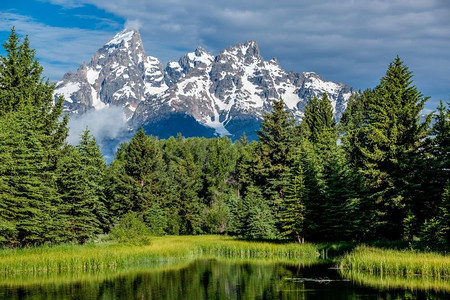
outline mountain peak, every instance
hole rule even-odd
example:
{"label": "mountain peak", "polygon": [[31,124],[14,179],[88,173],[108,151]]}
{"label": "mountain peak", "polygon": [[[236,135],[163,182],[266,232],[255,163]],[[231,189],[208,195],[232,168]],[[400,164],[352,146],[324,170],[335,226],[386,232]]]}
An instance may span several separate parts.
{"label": "mountain peak", "polygon": [[259,49],[258,43],[256,41],[252,40],[249,40],[245,42],[244,46],[247,47],[255,48]]}
{"label": "mountain peak", "polygon": [[251,59],[249,60],[253,60],[254,58],[258,59],[262,59],[257,42],[252,40],[248,41],[243,44],[238,42],[235,46],[232,46],[223,51],[222,54],[235,56],[240,57],[245,57],[246,60]]}
{"label": "mountain peak", "polygon": [[125,42],[125,43],[129,41],[134,37],[137,36],[140,38],[139,32],[137,30],[133,29],[124,29],[115,35],[111,40],[106,43],[106,45],[119,45],[123,42]]}
{"label": "mountain peak", "polygon": [[240,136],[244,130],[248,133],[257,128],[263,114],[270,111],[272,100],[283,98],[287,107],[299,121],[302,116],[307,100],[313,96],[327,93],[333,104],[337,119],[343,111],[350,95],[354,92],[352,88],[342,84],[326,81],[314,73],[296,73],[283,70],[276,59],[266,60],[261,56],[257,42],[252,40],[237,44],[221,51],[216,57],[200,46],[183,56],[177,61],[169,62],[165,68],[157,58],[147,55],[139,32],[133,29],[126,29],[119,32],[95,53],[89,65],[82,64],[76,74],[68,73],[58,84],[55,90],[55,96],[61,95],[65,97],[64,110],[69,113],[83,113],[91,109],[101,109],[108,106],[123,107],[126,122],[131,128],[145,126],[147,132],[165,136],[184,130],[188,123],[196,128],[207,128],[208,134]]}

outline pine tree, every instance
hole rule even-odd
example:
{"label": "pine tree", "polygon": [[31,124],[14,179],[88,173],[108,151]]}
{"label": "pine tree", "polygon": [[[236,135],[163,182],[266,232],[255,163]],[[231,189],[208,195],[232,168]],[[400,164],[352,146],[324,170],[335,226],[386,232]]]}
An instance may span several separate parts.
{"label": "pine tree", "polygon": [[300,130],[301,136],[307,138],[311,143],[316,144],[322,143],[326,140],[334,137],[336,133],[336,123],[331,102],[325,92],[320,100],[315,96],[309,100],[305,110],[304,117],[299,126]]}
{"label": "pine tree", "polygon": [[48,182],[46,170],[45,149],[41,142],[41,137],[34,132],[34,125],[27,115],[20,112],[13,112],[0,117],[0,183],[0,219],[4,222],[1,226],[7,231],[2,233],[8,246],[34,245],[58,239],[57,230],[57,207],[59,200],[54,186]]}
{"label": "pine tree", "polygon": [[282,225],[282,235],[289,236],[295,239],[300,243],[304,242],[303,230],[304,232],[305,209],[304,201],[306,193],[306,189],[304,183],[302,166],[298,166],[295,170],[290,182],[286,189],[282,212],[282,217],[281,221]]}
{"label": "pine tree", "polygon": [[450,180],[448,180],[446,185],[442,196],[442,200],[440,208],[439,223],[440,231],[445,242],[446,246],[446,250],[450,249]]}
{"label": "pine tree", "polygon": [[79,144],[76,147],[80,154],[81,161],[81,167],[84,173],[84,179],[88,181],[89,188],[93,196],[91,204],[95,218],[99,221],[100,227],[104,230],[108,230],[110,223],[110,217],[106,207],[105,185],[104,180],[106,176],[106,170],[107,168],[105,160],[95,139],[90,133],[91,132],[87,129],[82,133]]}
{"label": "pine tree", "polygon": [[303,172],[304,184],[306,188],[304,200],[305,207],[304,234],[305,239],[312,240],[317,240],[321,235],[321,231],[323,227],[323,216],[322,212],[324,208],[325,200],[325,183],[322,176],[323,165],[319,156],[315,150],[313,144],[307,139],[302,139],[295,157],[293,165],[293,172],[296,168],[301,167]]}
{"label": "pine tree", "polygon": [[[63,98],[61,97],[54,104],[53,97],[54,85],[49,83],[48,79],[42,77],[43,68],[35,58],[35,50],[30,48],[28,37],[26,36],[21,44],[20,39],[13,28],[9,37],[3,46],[7,54],[6,57],[0,56],[1,67],[0,68],[0,116],[15,111],[19,111],[25,108],[32,109],[27,112],[40,121],[36,125],[36,130],[40,131],[47,136],[45,143],[52,149],[61,147],[67,136],[67,127],[68,117],[64,116],[61,121]],[[48,156],[52,157],[56,154],[51,152]]]}
{"label": "pine tree", "polygon": [[287,111],[283,100],[274,101],[273,108],[273,112],[263,116],[263,120],[261,124],[261,129],[257,132],[259,141],[255,148],[256,154],[253,158],[253,160],[250,172],[253,179],[254,185],[260,187],[264,198],[268,200],[268,204],[271,209],[275,219],[279,222],[282,202],[284,195],[284,190],[288,182],[290,167],[293,160],[293,155],[295,148],[295,141],[293,133],[294,123],[292,115]]}
{"label": "pine tree", "polygon": [[436,214],[425,221],[421,228],[419,235],[420,239],[420,243],[425,250],[442,251],[448,251],[450,248],[450,181],[447,181],[441,199],[442,200],[437,210]]}
{"label": "pine tree", "polygon": [[149,227],[149,230],[152,235],[161,236],[165,234],[167,229],[167,218],[163,209],[158,203],[153,203],[150,208],[145,211],[144,214],[144,220],[145,224]]}
{"label": "pine tree", "polygon": [[426,177],[427,185],[423,184],[423,189],[427,191],[432,198],[439,198],[443,191],[446,183],[446,179],[450,177],[450,107],[444,105],[442,101],[441,101],[437,109],[437,114],[433,115],[435,121],[432,128],[430,143],[430,158],[426,160],[427,167],[423,168],[428,172],[433,173]]}
{"label": "pine tree", "polygon": [[59,173],[58,179],[60,191],[64,205],[63,211],[65,215],[67,236],[67,240],[83,243],[96,234],[101,232],[99,230],[100,225],[98,220],[93,213],[93,203],[96,196],[94,191],[90,191],[90,185],[82,166],[80,152],[72,146],[68,146],[64,157],[59,162]]}
{"label": "pine tree", "polygon": [[[5,208],[2,214],[9,214],[20,219],[15,227],[16,237],[15,244],[39,244],[47,241],[58,242],[64,236],[61,217],[58,213],[60,202],[59,196],[56,191],[55,178],[56,161],[58,159],[67,134],[67,117],[61,118],[63,99],[53,103],[53,85],[49,84],[42,76],[42,68],[34,57],[35,51],[31,49],[27,37],[21,42],[13,28],[10,37],[4,45],[7,57],[0,56],[0,121],[6,125],[0,147],[5,150],[6,163],[14,165],[13,172],[7,170],[0,175],[3,179],[3,187],[0,193],[4,195],[1,201],[14,201],[8,205],[0,205]],[[11,223],[6,228],[12,228]]]}
{"label": "pine tree", "polygon": [[132,210],[138,212],[144,212],[150,207],[153,202],[157,202],[159,195],[163,192],[165,184],[165,177],[163,173],[164,165],[161,148],[156,138],[146,136],[141,127],[131,140],[124,154],[124,170],[130,178],[132,182],[133,188]]}
{"label": "pine tree", "polygon": [[208,207],[206,215],[208,231],[214,233],[222,233],[228,230],[228,226],[231,220],[230,211],[227,206],[236,193],[237,183],[235,176],[236,164],[238,157],[238,149],[233,145],[231,140],[227,137],[221,137],[208,140],[207,155],[204,167],[204,186],[201,195]]}
{"label": "pine tree", "polygon": [[58,161],[58,181],[59,193],[61,194],[67,230],[67,239],[73,241],[83,243],[92,238],[97,234],[108,229],[109,221],[105,205],[104,182],[106,168],[106,164],[102,157],[100,150],[94,139],[86,129],[81,136],[79,144],[75,147],[67,146],[64,153],[65,155]]}
{"label": "pine tree", "polygon": [[364,141],[363,133],[361,129],[365,121],[365,114],[367,111],[367,99],[372,91],[366,90],[361,95],[356,93],[349,98],[346,110],[343,114],[339,124],[340,136],[347,160],[351,167],[356,170],[363,167],[364,161],[363,163],[364,158],[359,146],[360,146],[360,141]]}
{"label": "pine tree", "polygon": [[133,178],[126,173],[124,165],[125,165],[125,152],[128,145],[127,143],[121,144],[116,152],[114,160],[111,163],[106,172],[106,181],[105,188],[106,204],[107,208],[111,215],[111,223],[117,223],[121,216],[134,209],[134,205],[133,201],[134,197],[134,184]]}
{"label": "pine tree", "polygon": [[251,239],[274,239],[277,235],[277,230],[275,226],[275,220],[269,206],[267,204],[263,197],[258,187],[250,186],[247,190],[246,195],[239,208],[240,230],[240,234],[246,238]]}
{"label": "pine tree", "polygon": [[[374,234],[373,238],[383,238],[396,239],[400,238],[403,232],[403,221],[406,216],[406,212],[419,200],[410,193],[417,180],[418,172],[410,172],[417,169],[418,157],[427,133],[430,117],[424,122],[420,124],[420,113],[427,98],[422,96],[412,84],[412,74],[398,57],[390,64],[385,75],[375,89],[364,93],[362,115],[352,116],[351,121],[357,120],[361,126],[352,134],[351,149],[357,148],[352,158],[356,165],[361,165],[359,169],[364,175],[370,199],[367,199],[366,207],[371,209],[373,216],[372,233]],[[404,178],[407,173],[409,178]],[[356,110],[359,114],[362,110]]]}

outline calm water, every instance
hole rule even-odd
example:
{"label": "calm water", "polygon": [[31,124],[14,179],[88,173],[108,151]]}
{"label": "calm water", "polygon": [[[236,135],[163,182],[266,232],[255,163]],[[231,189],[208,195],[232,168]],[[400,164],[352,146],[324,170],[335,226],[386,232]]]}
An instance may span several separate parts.
{"label": "calm water", "polygon": [[414,290],[418,287],[405,288],[392,287],[393,279],[380,279],[379,284],[373,284],[373,278],[366,281],[373,287],[363,285],[364,279],[350,280],[341,276],[338,271],[325,264],[310,266],[292,265],[279,263],[235,262],[204,259],[178,266],[129,272],[110,276],[99,274],[89,274],[78,278],[73,276],[50,278],[32,278],[22,279],[18,278],[12,281],[0,283],[0,299],[161,299],[446,299],[450,299],[450,281],[440,281],[440,284],[448,285],[447,294],[443,291],[433,291],[429,286],[422,290]]}

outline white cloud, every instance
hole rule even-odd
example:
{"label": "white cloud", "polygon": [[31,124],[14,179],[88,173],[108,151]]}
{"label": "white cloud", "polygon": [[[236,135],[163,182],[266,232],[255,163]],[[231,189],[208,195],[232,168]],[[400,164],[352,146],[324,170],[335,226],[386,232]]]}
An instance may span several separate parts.
{"label": "white cloud", "polygon": [[12,13],[4,12],[0,12],[0,31],[8,31],[14,26],[19,35],[28,35],[30,40],[30,44],[32,48],[36,49],[36,55],[44,69],[44,75],[54,81],[60,80],[64,74],[69,71],[75,71],[80,65],[82,61],[89,61],[94,52],[110,39],[114,33],[100,30],[91,30],[76,28],[53,27],[42,23],[36,22],[33,18]]}
{"label": "white cloud", "polygon": [[88,129],[95,138],[107,160],[111,161],[119,142],[123,142],[129,140],[130,137],[124,119],[123,109],[120,107],[107,107],[100,110],[91,110],[79,116],[73,115],[70,117],[68,125],[69,129],[68,143],[75,145],[79,143],[80,137],[84,130]]}
{"label": "white cloud", "polygon": [[136,19],[132,19],[134,20],[127,20],[125,24],[125,28],[129,29],[133,29],[140,30],[142,26],[141,21]]}
{"label": "white cloud", "polygon": [[71,144],[77,144],[83,131],[87,128],[98,141],[101,141],[107,139],[115,139],[125,134],[127,130],[124,120],[124,115],[122,107],[107,107],[100,110],[91,110],[79,116],[75,115],[72,115],[69,121],[68,128],[69,126],[69,133],[68,142]]}

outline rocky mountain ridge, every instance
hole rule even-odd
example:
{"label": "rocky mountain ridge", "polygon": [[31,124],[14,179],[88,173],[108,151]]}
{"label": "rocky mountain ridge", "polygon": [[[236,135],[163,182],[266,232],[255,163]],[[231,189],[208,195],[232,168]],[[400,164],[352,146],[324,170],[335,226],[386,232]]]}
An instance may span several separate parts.
{"label": "rocky mountain ridge", "polygon": [[227,48],[215,56],[200,47],[182,57],[176,62],[169,62],[165,68],[157,58],[146,55],[139,32],[135,30],[125,30],[120,32],[95,53],[87,66],[84,62],[75,73],[67,73],[56,86],[55,97],[62,95],[65,99],[64,107],[67,113],[79,115],[93,109],[98,110],[113,106],[124,108],[123,120],[132,131],[142,125],[147,132],[164,138],[179,132],[186,136],[208,136],[227,135],[233,138],[239,138],[244,131],[252,138],[261,120],[261,116],[271,110],[272,101],[282,98],[297,120],[301,120],[303,112],[309,98],[327,93],[332,102],[337,119],[345,109],[350,95],[357,91],[344,84],[327,81],[313,72],[297,73],[283,70],[276,59],[264,60],[255,41],[250,41]]}

